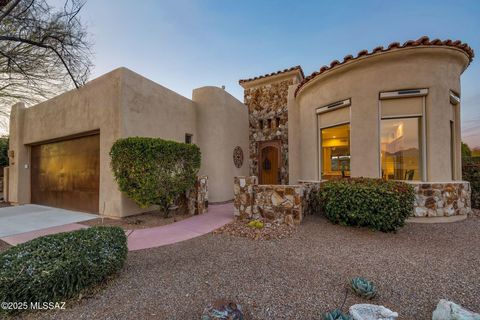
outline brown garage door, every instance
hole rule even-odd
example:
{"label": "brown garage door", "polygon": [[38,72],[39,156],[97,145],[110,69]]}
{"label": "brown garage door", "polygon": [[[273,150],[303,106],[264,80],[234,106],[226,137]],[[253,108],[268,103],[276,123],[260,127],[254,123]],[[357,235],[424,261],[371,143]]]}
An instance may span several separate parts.
{"label": "brown garage door", "polygon": [[31,198],[33,203],[68,209],[94,213],[99,213],[99,176],[100,172],[99,159],[99,134],[33,146],[31,150]]}

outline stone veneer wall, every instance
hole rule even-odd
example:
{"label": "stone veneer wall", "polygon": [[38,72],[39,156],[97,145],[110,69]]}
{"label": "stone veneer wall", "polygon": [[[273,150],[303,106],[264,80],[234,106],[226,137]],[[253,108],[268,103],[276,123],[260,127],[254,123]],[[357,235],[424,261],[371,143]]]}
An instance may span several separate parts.
{"label": "stone veneer wall", "polygon": [[188,210],[189,214],[196,214],[194,215],[206,213],[208,209],[208,176],[198,176],[194,187],[192,191],[187,192],[187,202]]}
{"label": "stone veneer wall", "polygon": [[[281,81],[267,84],[262,86],[245,89],[244,94],[244,102],[247,106],[249,111],[249,157],[250,175],[254,176],[258,176],[259,154],[259,142],[277,140],[281,141],[281,155],[282,159],[281,168],[280,184],[289,184],[288,165],[288,110],[287,105],[288,87],[293,84],[293,79]],[[260,129],[260,120],[264,121],[264,128]],[[278,128],[276,125],[276,118],[279,118],[280,122]],[[268,128],[268,121],[270,118],[272,125]]]}
{"label": "stone veneer wall", "polygon": [[304,194],[302,203],[304,215],[311,215],[319,213],[319,204],[312,200],[313,196],[317,193],[320,188],[321,184],[328,180],[315,181],[317,180],[299,180],[299,185],[301,185],[303,189],[303,194]]}
{"label": "stone veneer wall", "polygon": [[268,222],[277,223],[284,223],[289,225],[300,224],[303,219],[303,187],[299,185],[258,185],[258,180],[255,175],[250,177],[235,177],[234,182],[234,214],[236,219],[263,219]]}
{"label": "stone veneer wall", "polygon": [[458,182],[433,183],[417,182],[407,182],[414,185],[415,195],[414,216],[419,217],[444,217],[467,214],[471,212],[471,191],[469,182],[463,181]]}
{"label": "stone veneer wall", "polygon": [[[256,176],[234,178],[234,215],[236,219],[258,219],[262,218],[267,221],[291,224],[299,224],[305,215],[318,213],[318,205],[310,198],[326,180],[318,181],[299,180],[299,185],[258,185],[258,180]],[[414,182],[406,181],[414,186],[415,194],[414,210],[411,216],[422,217],[445,217],[457,215],[465,215],[471,212],[471,201],[470,197],[471,191],[469,182],[462,181],[458,182],[436,183]]]}

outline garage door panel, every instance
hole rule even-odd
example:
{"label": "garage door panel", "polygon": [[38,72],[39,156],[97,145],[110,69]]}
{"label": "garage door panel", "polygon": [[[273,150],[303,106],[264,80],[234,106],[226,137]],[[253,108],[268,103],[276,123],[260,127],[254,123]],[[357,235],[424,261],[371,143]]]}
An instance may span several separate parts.
{"label": "garage door panel", "polygon": [[99,135],[89,136],[34,146],[33,145],[31,155],[31,179],[32,203],[40,204],[69,209],[88,212],[98,213],[99,201],[99,175],[100,171],[99,156]]}

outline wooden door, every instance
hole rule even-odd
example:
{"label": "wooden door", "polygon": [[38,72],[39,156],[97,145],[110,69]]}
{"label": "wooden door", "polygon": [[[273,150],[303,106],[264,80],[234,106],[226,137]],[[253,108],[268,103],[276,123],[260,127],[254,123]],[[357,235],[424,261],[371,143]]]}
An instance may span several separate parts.
{"label": "wooden door", "polygon": [[31,202],[38,204],[93,213],[99,213],[99,179],[100,175],[99,134],[33,146],[31,152]]}
{"label": "wooden door", "polygon": [[268,143],[261,147],[260,154],[261,154],[260,158],[259,169],[260,174],[259,181],[260,184],[280,184],[280,151],[279,146],[273,143]]}

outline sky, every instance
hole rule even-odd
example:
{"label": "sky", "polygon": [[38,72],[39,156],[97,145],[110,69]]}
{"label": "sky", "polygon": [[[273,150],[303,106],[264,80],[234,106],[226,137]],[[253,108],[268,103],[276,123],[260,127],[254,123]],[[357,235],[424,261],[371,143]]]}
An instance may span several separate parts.
{"label": "sky", "polygon": [[122,65],[158,83],[189,98],[193,89],[204,86],[225,86],[229,92],[243,102],[243,92],[237,81],[301,64],[306,76],[335,59],[341,60],[347,54],[354,54],[363,49],[370,50],[380,45],[386,46],[393,41],[402,42],[426,35],[432,38],[460,40],[469,44],[478,55],[462,76],[462,137],[471,147],[480,146],[480,60],[480,0],[432,1],[353,1],[213,0],[164,0],[160,1],[88,0],[81,14],[92,36],[95,68],[92,75],[92,79]]}

